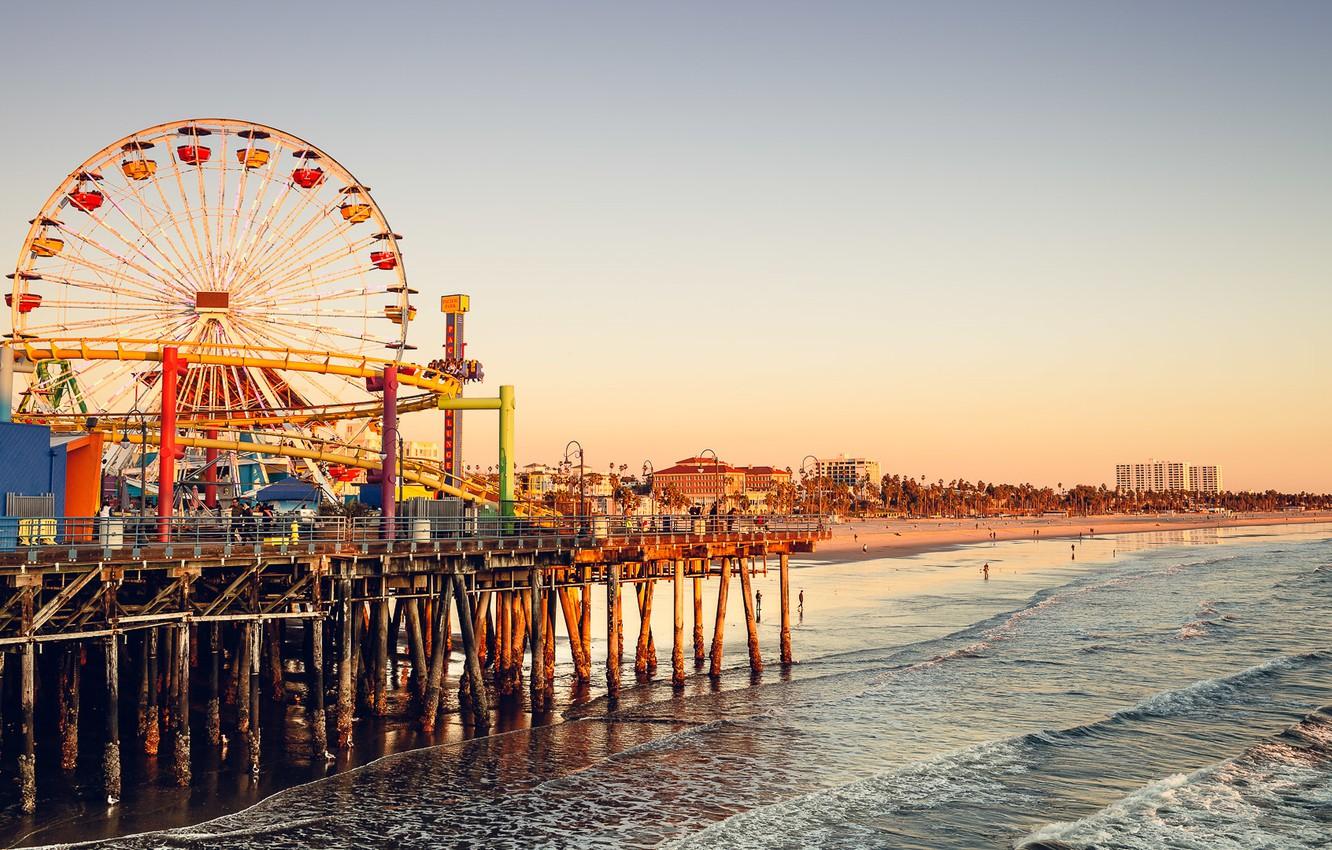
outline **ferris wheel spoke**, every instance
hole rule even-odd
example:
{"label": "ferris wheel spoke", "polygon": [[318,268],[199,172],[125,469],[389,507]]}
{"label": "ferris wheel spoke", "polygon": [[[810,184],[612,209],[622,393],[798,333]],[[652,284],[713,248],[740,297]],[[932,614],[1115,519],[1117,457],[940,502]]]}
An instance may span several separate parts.
{"label": "ferris wheel spoke", "polygon": [[[93,220],[103,229],[110,233],[123,244],[129,247],[151,265],[158,269],[157,275],[138,266],[134,267],[152,279],[154,283],[174,289],[185,295],[186,290],[175,281],[171,272],[163,267],[138,244],[130,240],[116,228],[107,221],[105,216],[94,216]],[[64,227],[61,232],[66,232]],[[111,251],[105,251],[110,255]]]}
{"label": "ferris wheel spoke", "polygon": [[[325,288],[351,280],[364,277],[365,271],[356,267],[352,269],[336,269],[319,276],[297,278],[290,281],[280,290],[273,291],[271,295],[289,297],[295,293],[305,293],[307,299],[323,297]],[[382,294],[388,290],[374,289],[363,285],[356,291],[365,293],[367,297],[373,294]]]}
{"label": "ferris wheel spoke", "polygon": [[[169,300],[154,287],[158,284],[156,278],[145,279],[138,277],[134,277],[118,269],[93,261],[91,257],[84,256],[83,250],[75,249],[64,258],[66,263],[87,270],[102,279],[98,281],[86,281],[90,284],[116,287],[111,281],[118,281],[123,288],[142,293],[153,300],[168,304]],[[72,278],[41,269],[40,275],[47,280],[72,280]]]}
{"label": "ferris wheel spoke", "polygon": [[[164,243],[170,247],[175,259],[173,265],[181,270],[181,277],[191,281],[197,286],[199,282],[191,272],[198,267],[198,261],[192,256],[175,220],[176,214],[174,210],[169,204],[154,171],[151,181],[164,207],[159,211],[155,210],[145,197],[139,186],[140,181],[130,179],[126,185],[137,204],[145,213],[152,222],[154,231],[161,234]],[[168,229],[166,223],[172,224],[172,229]],[[177,238],[171,236],[173,229]]]}
{"label": "ferris wheel spoke", "polygon": [[[307,330],[314,334],[316,339],[322,337],[329,337],[365,343],[386,344],[387,341],[361,335],[357,335],[328,326],[323,326],[301,321],[289,320],[283,324],[285,328],[297,328]],[[276,335],[282,333],[276,328],[269,328],[269,333]]]}
{"label": "ferris wheel spoke", "polygon": [[[159,170],[151,174],[150,181],[162,202],[164,210],[163,218],[174,228],[181,251],[192,259],[188,266],[197,271],[204,267],[204,258],[199,250],[197,235],[192,239],[188,238],[180,222],[181,217],[192,222],[189,212],[190,204],[183,190],[183,183],[177,182],[181,189],[182,211],[178,213],[167,197],[167,192],[162,184],[163,173]],[[201,285],[201,281],[194,277],[195,286]],[[177,178],[179,178],[179,173],[177,168]]]}
{"label": "ferris wheel spoke", "polygon": [[369,248],[374,238],[367,238],[356,243],[341,245],[321,255],[307,261],[305,257],[314,250],[322,248],[330,239],[326,236],[312,246],[299,257],[294,257],[281,268],[270,269],[265,276],[267,288],[271,290],[280,289],[298,277],[311,271],[341,261],[350,261],[356,273],[370,272],[368,260],[358,262],[357,257],[358,252]]}
{"label": "ferris wheel spoke", "polygon": [[[288,181],[269,204],[259,225],[254,227],[251,218],[250,236],[241,247],[236,260],[235,267],[238,273],[243,273],[252,266],[250,258],[260,240],[264,238],[276,215],[291,194],[293,183]],[[238,291],[234,285],[234,273],[232,279],[227,284],[234,291]],[[261,198],[257,196],[256,205],[260,202]]]}
{"label": "ferris wheel spoke", "polygon": [[45,272],[42,276],[42,280],[90,291],[97,291],[120,296],[131,296],[143,301],[158,303],[164,306],[176,303],[163,298],[148,290],[141,289],[136,286],[127,286],[127,281],[122,278],[120,286],[102,282],[69,277]]}
{"label": "ferris wheel spoke", "polygon": [[[74,230],[65,225],[60,225],[59,233],[116,261],[122,266],[139,273],[143,278],[134,278],[121,271],[102,265],[85,256],[81,250],[64,257],[68,261],[96,270],[122,281],[129,282],[145,287],[164,286],[180,289],[168,278],[164,278],[126,256],[122,255],[89,234]],[[125,242],[113,229],[105,228],[116,235],[121,241],[152,262],[138,247]]]}
{"label": "ferris wheel spoke", "polygon": [[[167,154],[172,167],[176,185],[183,205],[183,209],[187,211],[191,209],[191,203],[184,184],[184,179],[176,153],[168,149]],[[209,254],[199,239],[198,229],[196,226],[194,216],[187,214],[185,217],[196,248],[201,273],[207,274]],[[176,226],[179,230],[179,222],[175,221]],[[197,144],[198,137],[196,135],[194,139]]]}
{"label": "ferris wheel spoke", "polygon": [[[304,207],[298,207],[273,229],[266,241],[265,247],[250,260],[252,268],[263,269],[265,278],[272,274],[272,269],[265,267],[277,250],[292,245],[299,245],[319,223],[334,221],[328,209],[319,208],[294,233],[288,232],[291,224]],[[301,250],[300,255],[311,249],[312,245],[307,245]],[[313,198],[313,194],[306,194],[305,205]],[[278,268],[287,265],[287,260],[277,263]],[[334,224],[333,229],[336,234],[337,228]]]}
{"label": "ferris wheel spoke", "polygon": [[[231,283],[231,275],[237,259],[238,245],[237,240],[244,232],[239,227],[242,217],[242,211],[252,169],[242,169],[224,254],[224,265],[219,277],[230,289]],[[259,184],[257,192],[246,217],[246,230],[253,222],[254,214],[263,198],[267,194],[282,154],[286,150],[281,141],[276,139],[271,142],[272,146],[268,163],[263,172],[263,177]]]}
{"label": "ferris wheel spoke", "polygon": [[[282,239],[288,223],[305,209],[318,194],[317,187],[304,193],[301,198],[283,217],[276,225],[272,224],[271,216],[266,222],[260,240],[252,243],[244,258],[243,267],[258,270],[263,269],[263,264],[273,253],[275,249],[284,248],[297,243],[292,239]],[[256,273],[255,278],[259,277]]]}
{"label": "ferris wheel spoke", "polygon": [[[170,268],[165,268],[142,251],[140,242],[127,243],[152,263],[168,279],[191,279],[186,266],[178,265],[179,256],[175,245],[170,239],[151,208],[142,202],[136,194],[125,194],[119,190],[114,191],[108,185],[106,195],[112,206],[140,235],[142,242],[148,244]],[[133,196],[138,201],[137,205],[153,224],[153,230],[161,232],[163,242],[172,249],[169,254],[138,221],[122,206],[121,201],[127,201]],[[127,241],[117,233],[122,242]]]}

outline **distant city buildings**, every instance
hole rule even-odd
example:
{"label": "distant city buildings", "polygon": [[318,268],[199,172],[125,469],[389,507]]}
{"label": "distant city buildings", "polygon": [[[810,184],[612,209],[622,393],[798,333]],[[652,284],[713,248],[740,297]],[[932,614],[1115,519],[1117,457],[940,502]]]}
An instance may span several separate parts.
{"label": "distant city buildings", "polygon": [[879,462],[865,458],[849,458],[841,455],[831,458],[817,460],[817,476],[830,479],[833,483],[851,488],[856,488],[867,482],[871,486],[878,486],[881,479]]}
{"label": "distant city buildings", "polygon": [[1116,489],[1123,491],[1154,492],[1183,491],[1216,494],[1224,489],[1222,469],[1220,465],[1196,465],[1180,461],[1161,461],[1150,459],[1144,463],[1116,464]]}

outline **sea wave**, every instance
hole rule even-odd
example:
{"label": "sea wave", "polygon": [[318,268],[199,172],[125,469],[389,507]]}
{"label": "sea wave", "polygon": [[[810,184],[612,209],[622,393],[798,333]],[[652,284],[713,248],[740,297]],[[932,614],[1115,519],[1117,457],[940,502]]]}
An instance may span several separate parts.
{"label": "sea wave", "polygon": [[1256,847],[1302,850],[1328,847],[1328,821],[1332,814],[1332,706],[1314,712],[1270,742],[1258,744],[1236,758],[1187,774],[1176,774],[1159,779],[1090,816],[1076,821],[1051,824],[1029,834],[1015,845],[1022,850],[1077,850],[1106,847],[1140,850],[1170,848],[1181,850],[1243,850]]}

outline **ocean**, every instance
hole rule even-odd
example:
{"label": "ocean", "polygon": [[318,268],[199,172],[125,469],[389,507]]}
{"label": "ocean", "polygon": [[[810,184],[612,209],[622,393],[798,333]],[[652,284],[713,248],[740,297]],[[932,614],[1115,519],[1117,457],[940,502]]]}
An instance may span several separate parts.
{"label": "ocean", "polygon": [[[728,620],[728,668],[719,685],[696,673],[680,695],[669,687],[670,605],[655,606],[654,629],[662,662],[657,681],[629,686],[617,706],[595,698],[568,709],[564,721],[389,755],[358,768],[279,792],[250,807],[197,825],[106,840],[97,846],[134,848],[647,847],[690,848],[1324,848],[1332,846],[1332,525],[1303,525],[1002,542],[896,559],[794,563],[792,587],[796,665],[787,672],[777,668],[777,571],[755,581],[763,596],[761,636],[768,669],[754,677],[748,672],[738,599]],[[568,695],[569,665],[561,645],[558,697]],[[637,630],[625,623],[629,660]],[[604,670],[604,640],[594,670]]]}

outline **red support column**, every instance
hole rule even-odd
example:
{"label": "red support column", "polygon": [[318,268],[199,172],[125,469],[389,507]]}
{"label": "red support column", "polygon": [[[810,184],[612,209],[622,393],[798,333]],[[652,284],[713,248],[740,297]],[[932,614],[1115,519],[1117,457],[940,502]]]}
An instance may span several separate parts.
{"label": "red support column", "polygon": [[177,444],[177,389],[178,379],[186,365],[180,361],[177,347],[163,347],[161,363],[161,387],[159,457],[159,475],[157,513],[159,520],[159,541],[165,543],[170,542],[170,522],[173,504],[173,490],[176,461],[183,456],[183,450]]}
{"label": "red support column", "polygon": [[[205,467],[203,478],[205,485],[205,503],[209,509],[216,509],[218,504],[217,479],[217,471],[216,464],[219,454],[217,448],[205,448]],[[206,439],[217,440],[218,433],[216,429],[210,429],[205,432]]]}
{"label": "red support column", "polygon": [[397,396],[398,382],[396,365],[389,365],[384,368],[383,381],[383,413],[381,433],[381,455],[383,459],[380,482],[383,528],[387,539],[393,540],[397,490],[397,436],[398,432],[397,415]]}

